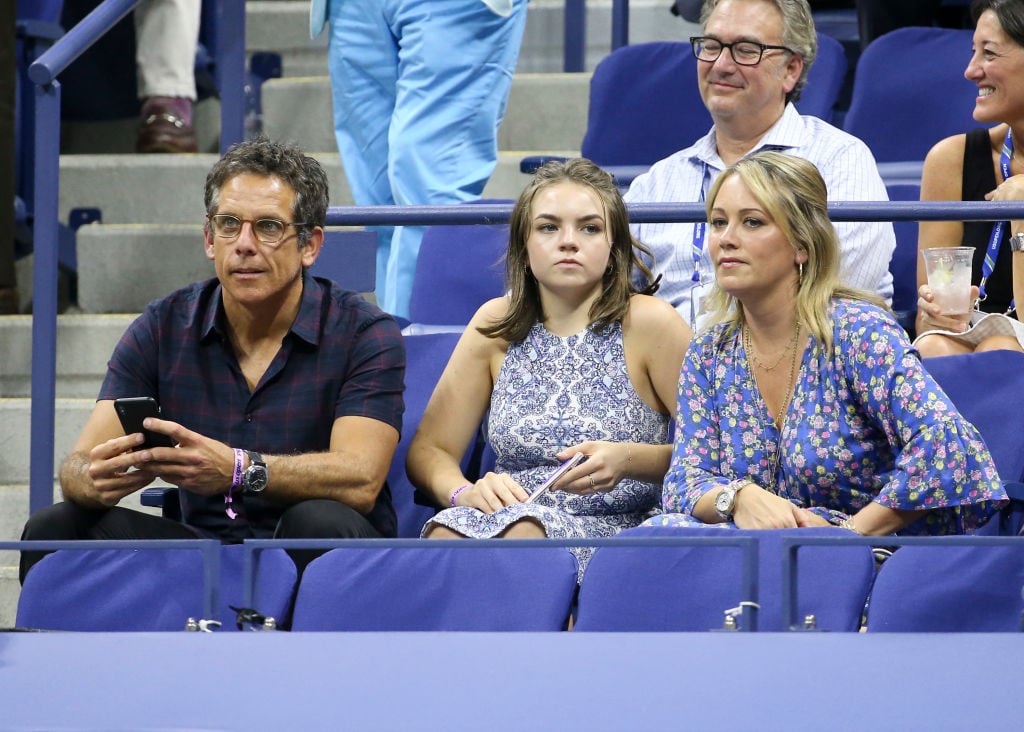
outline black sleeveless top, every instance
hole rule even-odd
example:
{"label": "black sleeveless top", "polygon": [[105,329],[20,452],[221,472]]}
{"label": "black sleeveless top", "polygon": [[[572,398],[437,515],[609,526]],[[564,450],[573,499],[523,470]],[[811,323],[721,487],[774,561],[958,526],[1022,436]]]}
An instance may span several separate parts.
{"label": "black sleeveless top", "polygon": [[[963,164],[962,191],[962,201],[985,201],[984,196],[996,188],[997,182],[993,164],[989,130],[980,128],[967,132]],[[1005,313],[1013,297],[1012,284],[1012,263],[1009,241],[1010,233],[1008,225],[1004,231],[994,269],[986,284],[987,298],[979,305],[983,312]],[[966,221],[964,225],[962,246],[975,247],[973,262],[972,283],[977,285],[981,279],[983,261],[994,223],[986,221]]]}

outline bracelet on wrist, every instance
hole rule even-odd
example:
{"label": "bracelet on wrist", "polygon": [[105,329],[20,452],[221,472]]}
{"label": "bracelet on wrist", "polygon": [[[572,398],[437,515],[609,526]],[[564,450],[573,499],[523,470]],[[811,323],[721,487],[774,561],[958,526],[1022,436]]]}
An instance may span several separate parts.
{"label": "bracelet on wrist", "polygon": [[450,507],[457,507],[457,500],[459,495],[466,490],[474,486],[472,483],[467,483],[455,489],[455,491],[451,494],[450,499]]}
{"label": "bracelet on wrist", "polygon": [[233,520],[237,517],[237,513],[233,507],[233,493],[234,489],[241,487],[243,480],[243,471],[245,454],[243,450],[238,448],[233,448],[234,460],[234,465],[232,482],[227,491],[224,498],[226,515]]}
{"label": "bracelet on wrist", "polygon": [[849,530],[859,535],[864,535],[856,527],[853,522],[852,517],[846,517],[837,525],[840,527]]}

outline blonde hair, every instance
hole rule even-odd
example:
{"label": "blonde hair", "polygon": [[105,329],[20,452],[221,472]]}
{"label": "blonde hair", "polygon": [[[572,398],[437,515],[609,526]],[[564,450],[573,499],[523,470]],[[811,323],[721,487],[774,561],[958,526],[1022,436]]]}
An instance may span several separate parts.
{"label": "blonde hair", "polygon": [[[774,151],[763,151],[739,161],[725,170],[714,183],[707,198],[708,219],[723,182],[734,176],[740,179],[797,252],[804,252],[807,258],[798,285],[796,300],[797,318],[819,342],[830,348],[833,327],[829,315],[830,300],[838,296],[869,302],[888,310],[884,302],[875,294],[842,285],[839,281],[840,254],[838,237],[827,211],[827,188],[817,168],[805,159]],[[726,333],[730,333],[744,323],[743,304],[716,285],[707,299],[712,321],[729,323]]]}

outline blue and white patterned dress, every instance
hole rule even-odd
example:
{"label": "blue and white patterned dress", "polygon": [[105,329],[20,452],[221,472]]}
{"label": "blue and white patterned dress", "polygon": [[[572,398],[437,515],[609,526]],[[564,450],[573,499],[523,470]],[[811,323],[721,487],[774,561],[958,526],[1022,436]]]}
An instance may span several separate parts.
{"label": "blue and white patterned dress", "polygon": [[[495,472],[508,474],[531,493],[559,463],[555,455],[565,448],[590,440],[662,444],[668,441],[669,417],[652,409],[638,396],[627,374],[620,322],[601,330],[591,327],[569,337],[554,336],[538,322],[523,341],[510,345],[491,395],[488,436],[497,458]],[[624,479],[612,491],[581,495],[549,490],[535,502],[511,505],[491,514],[464,506],[443,510],[424,526],[425,531],[436,523],[472,538],[492,538],[523,518],[532,518],[542,524],[549,538],[577,538],[609,536],[640,523],[658,513],[661,499],[661,484]],[[582,572],[591,551],[575,551]]]}

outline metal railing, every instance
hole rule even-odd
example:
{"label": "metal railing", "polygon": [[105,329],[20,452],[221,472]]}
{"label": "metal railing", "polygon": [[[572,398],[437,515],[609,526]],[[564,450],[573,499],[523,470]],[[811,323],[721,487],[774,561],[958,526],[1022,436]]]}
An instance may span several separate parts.
{"label": "metal railing", "polygon": [[[32,144],[34,165],[33,198],[33,244],[34,248],[33,285],[31,440],[30,454],[30,512],[51,504],[52,499],[56,382],[56,336],[58,269],[58,229],[61,85],[57,78],[67,67],[131,11],[142,0],[105,0],[28,67],[28,76],[35,86],[34,106],[35,122]],[[217,25],[233,29],[233,33],[218,33],[218,47],[215,51],[217,80],[221,95],[221,151],[243,138],[245,62],[245,0],[219,0]]]}

